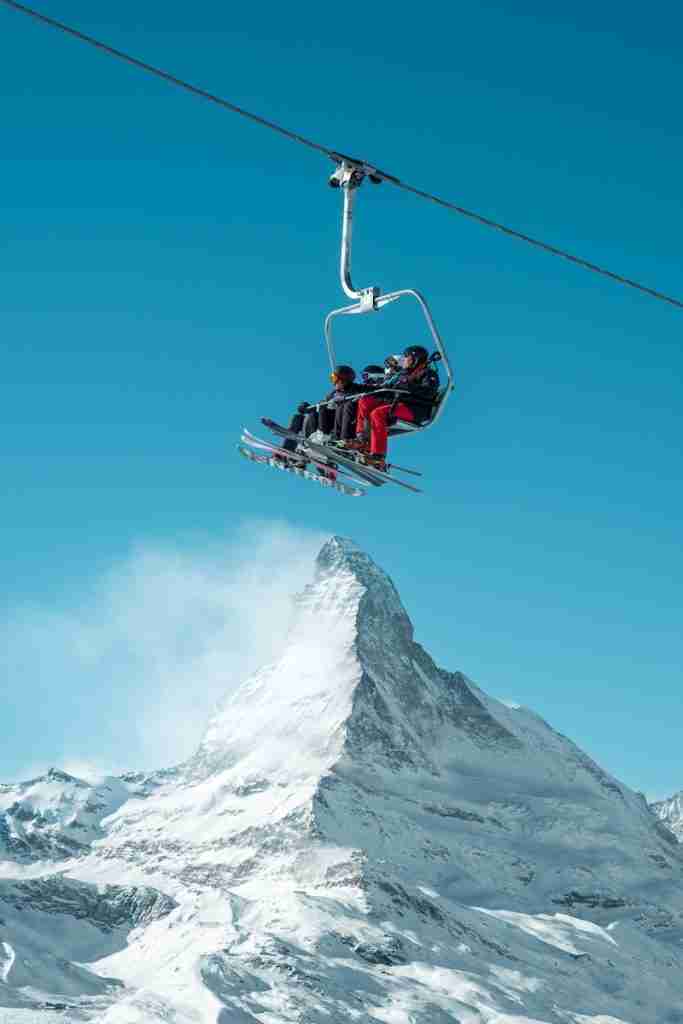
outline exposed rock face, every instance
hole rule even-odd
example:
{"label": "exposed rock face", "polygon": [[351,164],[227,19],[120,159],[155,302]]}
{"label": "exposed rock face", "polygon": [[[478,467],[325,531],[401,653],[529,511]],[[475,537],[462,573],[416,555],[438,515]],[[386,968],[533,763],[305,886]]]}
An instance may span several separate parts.
{"label": "exposed rock face", "polygon": [[53,768],[44,776],[14,785],[0,785],[0,858],[22,863],[50,858],[59,859],[78,855],[89,850],[93,840],[102,836],[101,821],[119,807],[130,795],[128,788],[119,779],[109,778],[96,785],[92,785],[65,772]]}
{"label": "exposed rock face", "polygon": [[675,836],[679,843],[683,843],[683,792],[682,790],[669,799],[653,803],[651,807],[653,811],[664,824]]}
{"label": "exposed rock face", "polygon": [[173,899],[151,888],[127,887],[108,885],[101,888],[57,875],[24,880],[10,881],[0,881],[0,904],[21,911],[41,912],[46,914],[63,915],[86,920],[106,932],[123,927],[129,930],[147,924],[171,912],[177,906]]}
{"label": "exposed rock face", "polygon": [[414,640],[412,625],[390,579],[352,542],[335,537],[320,551],[313,583],[299,596],[288,646],[280,659],[249,678],[217,711],[195,756],[173,771],[118,779],[126,798],[99,821],[88,848],[58,866],[33,864],[33,874],[0,890],[0,1005],[51,999],[65,987],[46,988],[47,966],[31,989],[16,965],[22,913],[61,914],[91,930],[92,942],[71,988],[70,1019],[119,1024],[156,1021],[330,1024],[372,1020],[412,1024],[642,1024],[683,1022],[683,850],[645,803],[531,711],[505,707],[460,674],[441,670]]}

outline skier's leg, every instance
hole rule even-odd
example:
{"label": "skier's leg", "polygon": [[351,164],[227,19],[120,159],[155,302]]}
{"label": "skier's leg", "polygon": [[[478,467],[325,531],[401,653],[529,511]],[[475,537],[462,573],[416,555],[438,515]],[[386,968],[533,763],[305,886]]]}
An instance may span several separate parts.
{"label": "skier's leg", "polygon": [[357,415],[357,402],[349,400],[343,403],[340,410],[338,430],[337,436],[341,440],[350,440],[355,436]]}
{"label": "skier's leg", "polygon": [[334,430],[336,410],[324,405],[320,409],[318,423],[318,428],[323,434],[328,435],[332,434]]}
{"label": "skier's leg", "polygon": [[[298,434],[301,433],[304,422],[304,414],[297,411],[292,417],[289,426],[289,430]],[[282,447],[290,451],[294,451],[297,445],[297,441],[291,438],[283,440]]]}
{"label": "skier's leg", "polygon": [[400,402],[392,408],[391,404],[386,403],[377,407],[370,413],[371,431],[371,443],[370,450],[371,454],[382,457],[386,456],[388,437],[388,419],[390,414],[396,418],[413,422],[415,418],[414,414],[408,406]]}
{"label": "skier's leg", "polygon": [[409,422],[415,422],[416,417],[414,412],[410,407],[403,403],[398,403],[394,408],[393,417],[397,419],[405,420]]}
{"label": "skier's leg", "polygon": [[366,432],[367,420],[372,410],[384,403],[384,399],[382,399],[368,395],[359,398],[356,421],[356,436],[359,438],[364,436]]}
{"label": "skier's leg", "polygon": [[[355,416],[352,409],[348,412],[349,418],[348,437],[343,439],[343,447],[353,450],[366,451],[368,446],[368,417],[375,406],[385,400],[367,395],[363,395],[355,404],[357,408]],[[355,420],[355,438],[353,433]]]}
{"label": "skier's leg", "polygon": [[315,409],[306,414],[303,429],[304,436],[307,438],[319,428],[319,416],[318,411]]}
{"label": "skier's leg", "polygon": [[385,403],[374,408],[370,414],[371,434],[370,451],[372,455],[384,456],[387,450],[388,430],[387,420],[391,410],[391,404]]}

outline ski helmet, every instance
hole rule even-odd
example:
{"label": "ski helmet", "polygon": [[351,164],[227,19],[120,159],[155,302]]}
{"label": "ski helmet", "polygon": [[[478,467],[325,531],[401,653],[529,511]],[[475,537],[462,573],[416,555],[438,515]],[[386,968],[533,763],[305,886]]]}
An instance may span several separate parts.
{"label": "ski helmet", "polygon": [[427,349],[420,345],[407,346],[403,353],[404,359],[412,358],[414,368],[428,362],[429,356]]}
{"label": "ski helmet", "polygon": [[335,383],[339,382],[350,383],[354,381],[356,377],[356,372],[352,367],[343,364],[335,366],[333,373],[331,375],[331,380]]}
{"label": "ski helmet", "polygon": [[383,367],[372,364],[365,367],[362,372],[362,378],[364,383],[368,384],[375,383],[379,383],[383,381],[385,373]]}

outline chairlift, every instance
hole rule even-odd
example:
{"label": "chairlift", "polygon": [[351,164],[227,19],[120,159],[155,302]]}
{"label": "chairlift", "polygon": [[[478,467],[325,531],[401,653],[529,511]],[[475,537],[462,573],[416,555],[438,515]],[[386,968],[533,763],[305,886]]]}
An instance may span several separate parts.
{"label": "chairlift", "polygon": [[429,417],[419,424],[397,419],[389,431],[390,435],[395,435],[425,430],[436,422],[443,413],[447,401],[454,388],[453,372],[440,333],[424,296],[415,289],[406,288],[382,294],[379,287],[374,286],[358,289],[354,287],[351,277],[351,262],[353,215],[357,190],[367,176],[373,184],[379,184],[382,180],[371,166],[349,158],[343,158],[329,179],[330,187],[341,189],[343,198],[340,268],[341,287],[349,298],[355,300],[352,304],[333,310],[327,314],[324,324],[324,334],[331,371],[337,364],[333,335],[333,323],[336,317],[377,312],[387,305],[405,297],[414,299],[419,305],[435,348],[429,361],[442,363],[447,376],[447,384],[440,389]]}
{"label": "chairlift", "polygon": [[[452,369],[441,337],[426,300],[420,292],[408,288],[382,294],[377,286],[355,289],[351,279],[351,248],[353,211],[356,191],[366,176],[375,184],[382,180],[373,168],[342,156],[328,183],[342,190],[343,200],[340,276],[343,291],[354,303],[328,312],[324,325],[324,334],[331,370],[337,365],[332,330],[335,317],[377,312],[389,304],[405,297],[417,301],[435,348],[429,358],[430,363],[442,362],[448,379],[431,404],[427,416],[418,423],[394,417],[393,411],[406,390],[389,384],[372,390],[374,395],[382,395],[381,404],[393,402],[387,418],[388,434],[393,436],[425,430],[438,420],[454,387]],[[419,494],[421,489],[400,476],[421,477],[419,471],[382,460],[381,467],[368,462],[367,453],[340,448],[340,442],[305,436],[300,426],[286,427],[265,416],[260,421],[281,440],[280,446],[258,438],[244,429],[239,452],[249,460],[282,470],[286,470],[347,495],[362,496],[367,490],[390,483]],[[358,396],[354,395],[347,401],[355,401]]]}

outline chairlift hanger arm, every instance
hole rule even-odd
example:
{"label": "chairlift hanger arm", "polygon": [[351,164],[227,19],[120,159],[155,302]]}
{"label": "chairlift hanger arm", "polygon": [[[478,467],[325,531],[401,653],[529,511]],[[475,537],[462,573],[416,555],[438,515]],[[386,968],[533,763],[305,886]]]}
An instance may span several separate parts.
{"label": "chairlift hanger arm", "polygon": [[374,308],[376,298],[379,294],[379,288],[371,287],[360,289],[354,288],[351,276],[351,261],[353,218],[356,192],[367,174],[376,184],[381,182],[374,169],[344,157],[328,180],[331,187],[342,188],[343,196],[342,231],[340,261],[340,278],[343,291],[351,299],[357,300],[365,310]]}
{"label": "chairlift hanger arm", "polygon": [[454,385],[452,369],[439,332],[425,298],[415,289],[402,289],[383,294],[376,285],[360,289],[353,287],[351,275],[352,232],[355,195],[366,176],[376,185],[389,176],[362,162],[340,154],[340,160],[329,180],[331,186],[343,190],[343,202],[340,265],[340,280],[343,291],[355,303],[330,312],[326,317],[324,331],[331,369],[336,365],[336,356],[332,335],[332,322],[337,316],[377,312],[385,306],[405,296],[411,297],[417,301],[425,319],[435,347],[444,366],[448,380],[447,387],[431,423],[439,417]]}

